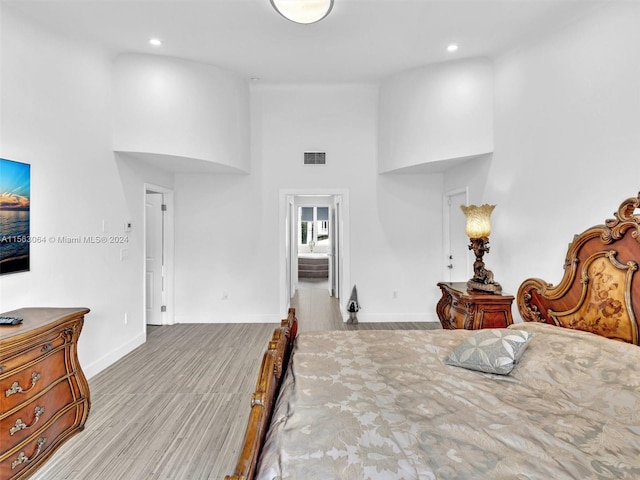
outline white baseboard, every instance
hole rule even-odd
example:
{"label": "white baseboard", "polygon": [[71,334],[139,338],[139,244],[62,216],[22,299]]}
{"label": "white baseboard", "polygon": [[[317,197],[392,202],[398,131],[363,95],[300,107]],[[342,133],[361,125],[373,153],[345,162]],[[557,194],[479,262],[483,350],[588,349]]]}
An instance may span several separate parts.
{"label": "white baseboard", "polygon": [[89,379],[114,363],[141,345],[145,343],[146,339],[146,335],[142,333],[130,340],[130,341],[97,360],[86,366],[83,366],[82,369],[87,379]]}
{"label": "white baseboard", "polygon": [[[176,316],[176,323],[199,323],[203,324],[208,323],[214,324],[221,323],[275,323],[279,324],[281,319],[287,318],[286,316],[275,314],[231,314],[227,316],[203,318],[203,317],[184,319],[184,322]],[[358,312],[357,317],[359,322],[381,323],[386,322],[431,322],[440,323],[436,313],[399,314],[397,313],[367,313]],[[349,318],[349,313],[342,309],[340,310],[345,323]]]}
{"label": "white baseboard", "polygon": [[[411,322],[427,322],[440,323],[436,313],[398,314],[400,313],[371,313],[369,314],[360,312],[356,315],[358,322],[365,323],[375,323],[392,322],[396,323]],[[348,311],[344,317],[346,322],[349,318]]]}
{"label": "white baseboard", "polygon": [[186,318],[182,319],[176,316],[176,323],[198,323],[202,324],[235,323],[275,323],[279,324],[281,319],[286,318],[286,312],[285,315],[279,314],[235,314],[223,315],[216,317],[210,317]]}

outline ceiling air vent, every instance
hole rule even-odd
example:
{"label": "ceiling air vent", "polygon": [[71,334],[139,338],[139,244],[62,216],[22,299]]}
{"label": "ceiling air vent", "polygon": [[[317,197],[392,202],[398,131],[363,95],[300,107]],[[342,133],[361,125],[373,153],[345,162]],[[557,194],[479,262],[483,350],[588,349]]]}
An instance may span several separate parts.
{"label": "ceiling air vent", "polygon": [[326,165],[326,152],[304,152],[304,165]]}

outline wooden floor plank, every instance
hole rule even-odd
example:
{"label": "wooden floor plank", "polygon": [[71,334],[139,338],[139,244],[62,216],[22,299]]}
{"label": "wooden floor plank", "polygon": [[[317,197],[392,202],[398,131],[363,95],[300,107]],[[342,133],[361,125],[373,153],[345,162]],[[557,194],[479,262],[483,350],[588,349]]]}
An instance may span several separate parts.
{"label": "wooden floor plank", "polygon": [[[242,441],[249,412],[250,393],[254,390],[261,357],[276,324],[181,324],[149,328],[147,342],[90,380],[92,407],[84,430],[64,444],[32,478],[38,480],[181,480],[220,479],[232,472]],[[439,324],[410,324],[384,323],[349,325],[343,323],[337,301],[330,297],[326,288],[316,288],[312,286],[298,290],[292,301],[300,321],[300,331],[319,330],[421,328],[439,328]]]}

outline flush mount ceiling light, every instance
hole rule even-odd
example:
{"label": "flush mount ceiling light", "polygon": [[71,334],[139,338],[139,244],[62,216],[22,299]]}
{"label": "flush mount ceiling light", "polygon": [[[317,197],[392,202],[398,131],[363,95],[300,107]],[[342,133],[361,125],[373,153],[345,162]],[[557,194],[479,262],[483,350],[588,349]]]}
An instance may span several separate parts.
{"label": "flush mount ceiling light", "polygon": [[296,23],[305,24],[309,24],[317,22],[326,17],[330,12],[333,6],[333,0],[269,0],[277,12],[287,19]]}

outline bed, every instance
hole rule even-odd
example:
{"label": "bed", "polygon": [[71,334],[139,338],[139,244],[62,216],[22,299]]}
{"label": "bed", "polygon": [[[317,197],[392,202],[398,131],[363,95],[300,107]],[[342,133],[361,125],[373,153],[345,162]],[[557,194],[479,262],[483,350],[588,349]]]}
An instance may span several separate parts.
{"label": "bed", "polygon": [[251,416],[236,471],[226,480],[277,479],[640,479],[640,354],[637,316],[640,306],[640,279],[636,274],[640,257],[640,194],[623,201],[613,219],[584,231],[569,244],[561,282],[556,286],[535,278],[524,280],[517,293],[517,305],[523,321],[504,329],[469,330],[304,332],[297,336],[297,320],[293,309],[269,342],[251,404]]}

